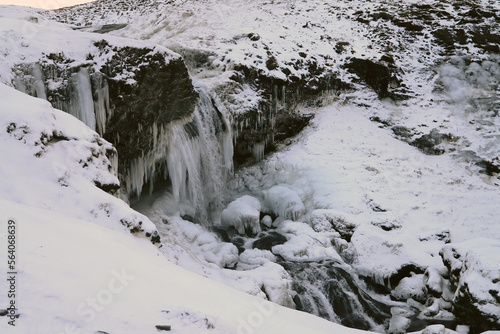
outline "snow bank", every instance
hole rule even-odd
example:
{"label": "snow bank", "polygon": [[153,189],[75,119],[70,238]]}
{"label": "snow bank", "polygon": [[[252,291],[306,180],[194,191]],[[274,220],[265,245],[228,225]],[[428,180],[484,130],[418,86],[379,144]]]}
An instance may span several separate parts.
{"label": "snow bank", "polygon": [[6,163],[0,164],[0,197],[30,206],[50,209],[80,219],[91,221],[113,229],[122,229],[121,224],[133,232],[141,232],[157,241],[157,230],[153,223],[146,217],[132,210],[122,201],[103,190],[117,195],[119,182],[116,176],[117,161],[116,150],[107,142],[71,115],[52,108],[49,102],[28,96],[0,83],[0,104],[1,108],[0,119],[0,155]]}
{"label": "snow bank", "polygon": [[[0,199],[0,242],[2,250],[6,249],[6,222],[12,218],[18,223],[18,293],[17,300],[20,316],[16,321],[16,332],[66,333],[78,331],[85,333],[109,332],[154,334],[158,332],[156,325],[169,325],[176,333],[249,333],[248,328],[259,333],[361,333],[301,312],[297,312],[245,294],[184,270],[166,260],[153,245],[142,239],[133,238],[126,233],[111,230],[52,211],[35,208]],[[12,333],[12,327],[3,316],[0,326],[1,333]],[[0,291],[3,299],[8,288],[6,280],[0,280]],[[262,268],[262,275],[275,270],[269,266]],[[6,261],[1,261],[0,266],[1,271],[6,273]],[[269,293],[275,300],[279,298],[278,289],[275,294]]]}
{"label": "snow bank", "polygon": [[259,200],[254,197],[246,195],[235,200],[228,205],[227,208],[222,211],[221,218],[221,224],[225,227],[235,227],[239,234],[243,234],[247,231],[252,234],[257,234],[260,230],[260,214],[261,204]]}
{"label": "snow bank", "polygon": [[305,207],[297,192],[296,192],[288,187],[281,185],[277,185],[264,192],[265,196],[264,203],[265,208],[269,210],[273,213],[286,219],[297,220],[301,218],[305,213]]}

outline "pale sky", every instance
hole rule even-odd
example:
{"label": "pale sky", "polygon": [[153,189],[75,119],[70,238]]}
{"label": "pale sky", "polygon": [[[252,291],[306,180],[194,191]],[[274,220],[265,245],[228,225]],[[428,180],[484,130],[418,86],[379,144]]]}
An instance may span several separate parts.
{"label": "pale sky", "polygon": [[94,0],[0,0],[0,5],[13,5],[26,6],[38,8],[51,9],[61,8],[89,2]]}

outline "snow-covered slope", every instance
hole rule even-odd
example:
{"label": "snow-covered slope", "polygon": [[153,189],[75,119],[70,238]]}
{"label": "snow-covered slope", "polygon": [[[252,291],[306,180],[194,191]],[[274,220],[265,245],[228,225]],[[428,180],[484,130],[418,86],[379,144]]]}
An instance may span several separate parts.
{"label": "snow-covered slope", "polygon": [[[332,333],[361,333],[304,313],[300,313],[245,294],[186,271],[169,262],[149,243],[97,225],[43,209],[39,209],[0,199],[2,236],[7,229],[7,221],[12,218],[17,224],[17,294],[16,299],[19,317],[15,321],[15,327],[8,324],[9,317],[0,317],[0,330],[4,333],[158,333],[156,326],[171,326],[174,333]],[[0,283],[2,301],[7,300],[8,282],[3,278]],[[6,239],[2,237],[2,255],[6,258]],[[6,272],[6,263],[2,260],[1,271]]]}
{"label": "snow-covered slope", "polygon": [[148,219],[129,208],[127,204],[102,189],[112,192],[120,187],[116,174],[117,163],[116,150],[107,142],[71,115],[55,109],[47,101],[31,97],[1,83],[0,92],[2,106],[0,116],[0,153],[3,162],[0,167],[2,181],[0,187],[1,198],[26,205],[55,211],[68,216],[93,222],[114,229],[123,230],[127,228],[133,232],[144,232],[149,238],[157,236],[156,228]]}

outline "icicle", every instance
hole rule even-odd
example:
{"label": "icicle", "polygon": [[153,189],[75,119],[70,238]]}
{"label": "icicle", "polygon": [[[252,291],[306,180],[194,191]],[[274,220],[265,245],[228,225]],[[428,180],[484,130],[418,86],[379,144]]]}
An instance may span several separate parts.
{"label": "icicle", "polygon": [[261,142],[259,143],[255,143],[251,148],[252,154],[255,161],[258,162],[264,159],[264,155],[266,144],[265,142]]}
{"label": "icicle", "polygon": [[35,63],[33,66],[34,87],[36,93],[36,97],[41,98],[46,100],[47,98],[46,91],[44,83],[44,79],[42,71],[39,63]]}
{"label": "icicle", "polygon": [[106,123],[111,119],[112,113],[110,106],[109,97],[109,87],[107,81],[102,74],[98,72],[94,74],[92,78],[94,97],[94,106],[96,122],[96,131],[101,135],[105,134],[106,128]]}
{"label": "icicle", "polygon": [[70,99],[69,108],[68,112],[79,119],[91,129],[96,130],[96,121],[94,111],[94,107],[90,77],[87,68],[82,67],[79,71],[71,76],[71,86],[72,92]]}
{"label": "icicle", "polygon": [[[207,221],[208,207],[212,210],[221,208],[221,195],[226,185],[227,175],[233,171],[233,139],[228,122],[216,108],[210,96],[202,90],[199,90],[200,100],[196,107],[190,127],[186,127],[186,123],[177,123],[159,127],[155,122],[148,130],[139,125],[140,131],[146,131],[152,134],[154,146],[153,150],[146,152],[145,156],[132,161],[125,179],[125,183],[128,195],[133,194],[139,197],[145,184],[149,182],[149,192],[153,191],[154,181],[162,178],[170,180],[172,196],[176,205],[187,205],[195,209],[200,221]],[[195,137],[187,129],[197,129]]]}

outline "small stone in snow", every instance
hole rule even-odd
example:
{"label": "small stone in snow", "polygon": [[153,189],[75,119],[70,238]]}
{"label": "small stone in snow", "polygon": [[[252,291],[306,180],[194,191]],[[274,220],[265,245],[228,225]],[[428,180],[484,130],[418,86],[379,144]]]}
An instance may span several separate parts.
{"label": "small stone in snow", "polygon": [[164,331],[169,331],[171,330],[171,326],[169,325],[156,325],[155,328],[156,326],[157,330]]}

